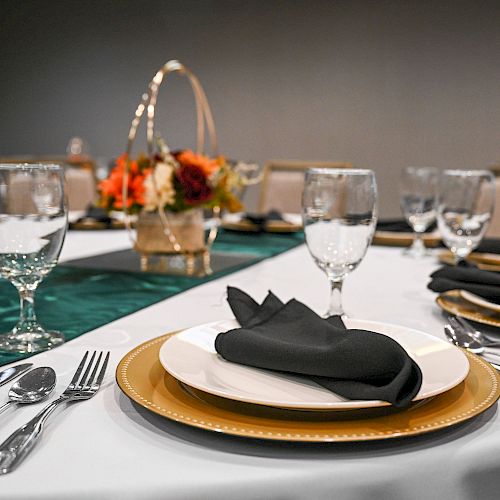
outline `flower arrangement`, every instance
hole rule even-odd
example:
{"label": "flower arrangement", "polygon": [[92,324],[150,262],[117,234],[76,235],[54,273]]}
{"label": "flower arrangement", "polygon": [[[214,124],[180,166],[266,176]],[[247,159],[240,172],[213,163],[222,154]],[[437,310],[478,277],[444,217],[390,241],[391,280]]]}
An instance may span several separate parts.
{"label": "flower arrangement", "polygon": [[128,160],[127,212],[136,214],[142,210],[154,211],[159,208],[173,212],[179,212],[194,208],[211,208],[216,206],[233,212],[241,210],[242,206],[235,192],[245,184],[244,176],[240,175],[238,167],[234,168],[222,157],[213,158],[187,150],[172,152],[162,147],[162,152],[156,154],[152,160],[143,154],[135,160],[129,160],[126,153],[119,157],[108,178],[99,183],[102,207],[108,210],[124,210],[123,185]]}

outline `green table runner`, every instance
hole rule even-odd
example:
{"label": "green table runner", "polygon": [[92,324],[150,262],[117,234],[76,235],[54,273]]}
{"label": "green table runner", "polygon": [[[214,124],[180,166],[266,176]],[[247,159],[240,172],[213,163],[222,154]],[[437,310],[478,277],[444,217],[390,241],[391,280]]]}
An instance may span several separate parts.
{"label": "green table runner", "polygon": [[[42,282],[36,296],[36,308],[39,320],[44,327],[62,331],[68,341],[89,331],[191,288],[252,265],[254,261],[203,278],[131,272],[115,272],[76,268],[61,264]],[[253,234],[231,232],[222,230],[214,245],[214,252],[252,253],[262,260],[284,252],[302,243],[303,233],[285,234],[271,234],[267,233]],[[0,332],[6,332],[12,329],[17,321],[19,313],[18,293],[8,281],[0,279]],[[0,353],[0,366],[29,356],[28,355],[8,354]]]}

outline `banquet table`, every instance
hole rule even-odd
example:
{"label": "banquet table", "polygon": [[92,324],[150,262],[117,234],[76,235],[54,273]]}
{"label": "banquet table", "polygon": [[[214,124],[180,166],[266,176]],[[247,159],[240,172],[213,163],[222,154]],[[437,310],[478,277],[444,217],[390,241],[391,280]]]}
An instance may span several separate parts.
{"label": "banquet table", "polygon": [[[115,383],[115,370],[120,360],[135,346],[160,335],[199,324],[233,317],[224,297],[228,285],[239,287],[260,300],[271,290],[284,301],[294,297],[320,313],[327,309],[328,285],[324,274],[315,266],[305,246],[301,246],[183,292],[91,331],[55,349],[29,358],[37,366],[52,366],[59,377],[52,401],[66,386],[85,350],[107,350],[111,352],[110,364],[102,388],[93,399],[69,406],[51,418],[39,443],[18,469],[0,478],[0,499],[70,499],[87,498],[112,499],[306,499],[319,498],[352,499],[419,499],[426,498],[455,499],[497,498],[500,491],[500,424],[496,405],[467,423],[415,437],[356,443],[291,443],[242,438],[206,431],[170,421],[131,402]],[[371,246],[360,266],[346,281],[344,287],[344,306],[350,317],[398,324],[418,329],[442,339],[445,319],[434,301],[435,295],[426,288],[429,274],[439,265],[434,255],[416,261],[404,256],[401,249]],[[73,231],[68,234],[61,255],[61,262],[130,247],[125,231]],[[42,409],[42,403],[15,409],[1,416],[0,441]],[[6,401],[9,385],[0,388],[0,401]]]}

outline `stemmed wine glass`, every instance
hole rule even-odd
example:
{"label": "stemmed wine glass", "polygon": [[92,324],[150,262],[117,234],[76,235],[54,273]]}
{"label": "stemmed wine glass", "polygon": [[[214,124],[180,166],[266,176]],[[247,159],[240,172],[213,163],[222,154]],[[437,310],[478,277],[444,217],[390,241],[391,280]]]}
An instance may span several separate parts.
{"label": "stemmed wine glass", "polygon": [[436,204],[439,174],[437,169],[432,167],[409,167],[403,170],[401,178],[401,207],[407,222],[412,228],[414,232],[414,239],[412,244],[406,253],[413,257],[423,257],[426,253],[426,249],[422,237],[423,234],[436,219]]}
{"label": "stemmed wine glass", "polygon": [[63,167],[56,165],[34,164],[0,164],[0,276],[8,280],[17,288],[20,298],[20,318],[13,330],[0,336],[0,350],[19,353],[31,353],[52,348],[64,342],[64,336],[59,332],[46,330],[38,322],[35,314],[34,299],[35,292],[40,282],[56,265],[66,232],[67,224],[67,211],[64,192],[64,180]]}
{"label": "stemmed wine glass", "polygon": [[329,279],[331,291],[330,304],[326,316],[345,315],[342,305],[342,286],[345,276],[356,268],[364,257],[374,234],[377,217],[377,190],[374,171],[362,169],[331,169],[313,168],[306,171],[304,191],[302,198],[302,215],[306,241],[309,251],[318,267],[324,271]]}
{"label": "stemmed wine glass", "polygon": [[486,170],[445,170],[440,177],[437,214],[438,225],[443,241],[453,254],[456,263],[465,258],[478,246],[486,231],[493,212],[495,200],[495,180],[493,174]]}

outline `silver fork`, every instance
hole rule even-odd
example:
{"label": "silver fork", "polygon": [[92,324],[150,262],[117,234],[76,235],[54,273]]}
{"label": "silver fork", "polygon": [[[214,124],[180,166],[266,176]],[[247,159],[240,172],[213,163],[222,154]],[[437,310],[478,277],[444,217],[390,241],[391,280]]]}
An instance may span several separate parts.
{"label": "silver fork", "polygon": [[86,364],[89,353],[88,350],[83,357],[70,383],[60,397],[48,405],[31,420],[8,437],[0,446],[0,474],[5,474],[14,470],[30,451],[38,440],[47,419],[59,404],[87,400],[93,397],[100,388],[108,363],[110,354],[108,351],[98,374],[103,352],[99,353],[96,363],[94,363],[97,353],[94,351],[88,363]]}

